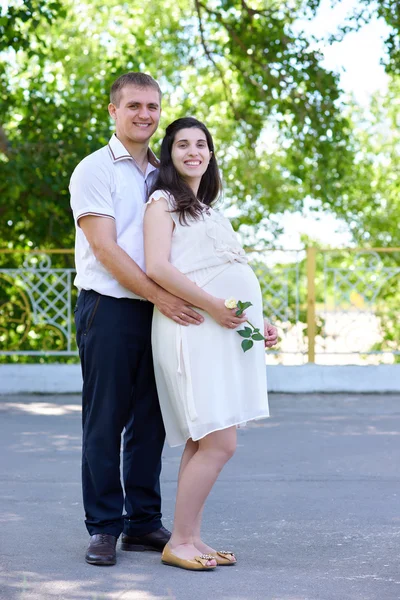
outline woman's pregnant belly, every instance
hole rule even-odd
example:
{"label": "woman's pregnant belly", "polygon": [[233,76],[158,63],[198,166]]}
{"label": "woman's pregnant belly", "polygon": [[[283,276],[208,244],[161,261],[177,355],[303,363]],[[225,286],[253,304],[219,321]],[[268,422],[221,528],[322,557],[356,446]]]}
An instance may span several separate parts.
{"label": "woman's pregnant belly", "polygon": [[260,286],[257,278],[250,266],[246,264],[234,263],[208,282],[203,288],[203,290],[217,297],[225,299],[232,297],[243,302],[250,301],[253,305],[246,310],[246,314],[256,327],[261,327],[263,320],[262,298]]}
{"label": "woman's pregnant belly", "polygon": [[[263,310],[261,290],[258,280],[250,266],[246,264],[233,263],[221,272],[220,267],[213,267],[218,270],[217,276],[212,276],[211,269],[204,269],[188,274],[189,278],[196,283],[206,278],[210,281],[203,287],[204,291],[218,298],[225,299],[232,297],[243,302],[251,302],[252,306],[246,309],[246,318],[263,333]],[[176,328],[180,326],[163,315],[155,308],[153,322],[153,335],[157,334],[158,340],[163,339],[163,351],[169,352],[173,350]],[[197,326],[192,325],[187,328],[186,334],[195,340],[199,335],[199,341],[205,335],[211,343],[216,330],[224,329],[225,335],[233,335],[235,330],[223,328],[207,313],[200,309],[194,309],[205,317],[204,324]],[[171,348],[167,340],[171,341]],[[201,351],[201,345],[197,349]]]}

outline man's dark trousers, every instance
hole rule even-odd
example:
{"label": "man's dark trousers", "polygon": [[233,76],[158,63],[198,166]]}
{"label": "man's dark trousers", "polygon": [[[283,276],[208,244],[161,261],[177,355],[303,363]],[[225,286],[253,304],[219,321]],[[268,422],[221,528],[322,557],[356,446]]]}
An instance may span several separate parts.
{"label": "man's dark trousers", "polygon": [[[161,468],[161,456],[165,435],[155,383],[151,347],[151,326],[153,305],[147,301],[114,298],[91,291],[81,290],[75,311],[76,330],[83,377],[82,411],[83,433],[82,468],[83,497],[87,528],[90,534],[105,533],[118,537],[123,532],[132,536],[140,536],[161,528],[161,503],[159,479]],[[120,458],[121,436],[124,427],[123,466],[123,477],[125,492],[125,514],[123,518],[124,496],[120,478]]]}

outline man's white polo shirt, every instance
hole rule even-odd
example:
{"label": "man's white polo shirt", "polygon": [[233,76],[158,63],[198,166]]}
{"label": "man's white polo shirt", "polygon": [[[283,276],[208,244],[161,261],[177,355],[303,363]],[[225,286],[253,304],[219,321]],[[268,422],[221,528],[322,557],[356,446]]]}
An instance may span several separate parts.
{"label": "man's white polo shirt", "polygon": [[102,294],[118,298],[141,298],[117,282],[96,258],[78,222],[80,217],[87,215],[94,215],[115,219],[118,245],[144,270],[143,224],[144,208],[148,190],[153,182],[158,162],[153,153],[149,150],[149,162],[145,173],[143,173],[133,158],[114,134],[110,140],[109,144],[83,159],[73,172],[70,183],[71,203],[76,227],[75,260],[77,272],[74,284],[80,289],[93,290]]}

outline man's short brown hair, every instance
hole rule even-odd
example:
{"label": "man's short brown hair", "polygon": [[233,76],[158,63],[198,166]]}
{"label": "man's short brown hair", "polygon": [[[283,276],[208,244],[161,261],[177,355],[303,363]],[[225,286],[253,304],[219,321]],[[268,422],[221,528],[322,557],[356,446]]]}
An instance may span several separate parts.
{"label": "man's short brown hair", "polygon": [[110,92],[110,102],[118,107],[120,102],[122,89],[129,85],[133,85],[139,88],[152,88],[158,91],[160,96],[160,103],[162,94],[159,85],[156,80],[147,74],[139,72],[129,72],[120,76],[112,85]]}

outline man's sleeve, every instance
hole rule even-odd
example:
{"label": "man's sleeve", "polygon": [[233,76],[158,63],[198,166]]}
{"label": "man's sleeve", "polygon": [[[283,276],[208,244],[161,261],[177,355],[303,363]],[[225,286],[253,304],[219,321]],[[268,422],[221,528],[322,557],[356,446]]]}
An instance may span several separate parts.
{"label": "man's sleeve", "polygon": [[71,206],[75,221],[77,225],[80,218],[87,215],[92,215],[114,219],[115,215],[112,197],[112,189],[111,174],[101,168],[97,165],[85,160],[78,165],[72,175],[69,188],[71,196]]}

